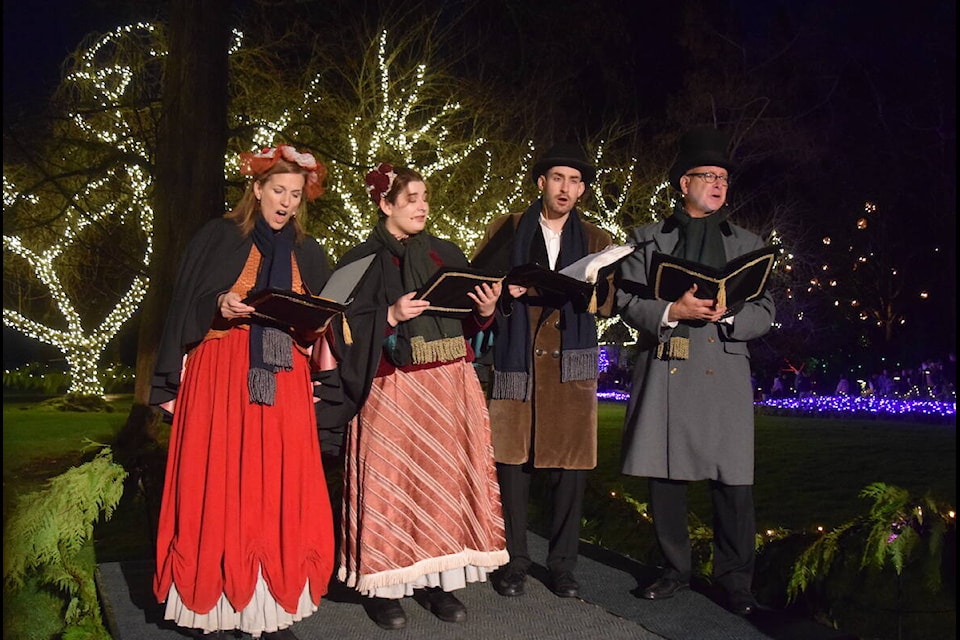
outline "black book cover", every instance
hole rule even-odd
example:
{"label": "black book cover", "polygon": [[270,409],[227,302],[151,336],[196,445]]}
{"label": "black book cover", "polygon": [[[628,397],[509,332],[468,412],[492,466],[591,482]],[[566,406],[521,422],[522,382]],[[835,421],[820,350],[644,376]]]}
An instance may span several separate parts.
{"label": "black book cover", "polygon": [[290,290],[270,288],[250,293],[242,302],[256,308],[252,315],[269,324],[303,333],[317,332],[325,329],[331,318],[335,315],[344,311],[351,302],[376,254],[371,254],[338,268],[331,274],[319,295],[303,294]]}
{"label": "black book cover", "polygon": [[491,275],[480,270],[469,267],[441,267],[418,291],[415,299],[428,300],[430,304],[425,313],[454,316],[465,316],[474,309],[474,302],[467,294],[473,292],[475,286],[485,283],[493,284],[502,280],[502,276]]}
{"label": "black book cover", "polygon": [[558,271],[554,271],[533,262],[513,268],[504,279],[505,284],[514,284],[529,288],[534,288],[540,295],[572,301],[577,308],[586,308],[589,304],[593,294],[594,284],[566,275]]}
{"label": "black book cover", "polygon": [[649,273],[649,282],[655,298],[671,302],[676,301],[695,283],[698,287],[695,295],[699,298],[717,300],[718,305],[734,309],[761,296],[766,288],[769,276],[779,251],[776,247],[766,247],[743,255],[730,261],[721,269],[714,269],[698,263],[656,252],[652,256]]}
{"label": "black book cover", "polygon": [[[513,284],[535,289],[536,294],[549,300],[549,305],[557,305],[569,300],[578,309],[589,309],[593,300],[594,292],[598,279],[633,252],[635,248],[631,243],[627,245],[611,245],[599,251],[587,255],[562,269],[555,271],[536,263],[528,263],[508,270],[504,278],[504,285]],[[498,236],[494,237],[485,249],[473,259],[473,266],[487,265],[488,270],[502,271],[504,264],[509,264],[509,253],[501,250],[499,254],[491,247],[509,246],[494,241]]]}
{"label": "black book cover", "polygon": [[270,288],[251,293],[243,302],[255,308],[253,316],[279,327],[292,329],[296,332],[303,334],[324,330],[332,317],[343,311],[347,306],[330,299],[295,292],[291,290],[274,289]]}

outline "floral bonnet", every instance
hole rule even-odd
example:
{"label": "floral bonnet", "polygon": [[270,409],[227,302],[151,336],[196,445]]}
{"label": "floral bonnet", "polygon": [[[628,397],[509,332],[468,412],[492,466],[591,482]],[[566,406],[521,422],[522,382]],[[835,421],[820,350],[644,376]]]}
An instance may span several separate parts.
{"label": "floral bonnet", "polygon": [[309,152],[300,153],[293,146],[281,144],[276,147],[266,147],[260,153],[244,152],[240,153],[240,173],[249,176],[260,176],[270,169],[281,157],[288,162],[294,163],[308,172],[306,177],[305,194],[308,201],[316,199],[324,193],[323,182],[327,173],[326,167],[321,163]]}
{"label": "floral bonnet", "polygon": [[381,163],[373,170],[367,173],[365,177],[366,190],[374,204],[379,205],[380,199],[385,197],[389,192],[396,174],[392,165],[388,163]]}

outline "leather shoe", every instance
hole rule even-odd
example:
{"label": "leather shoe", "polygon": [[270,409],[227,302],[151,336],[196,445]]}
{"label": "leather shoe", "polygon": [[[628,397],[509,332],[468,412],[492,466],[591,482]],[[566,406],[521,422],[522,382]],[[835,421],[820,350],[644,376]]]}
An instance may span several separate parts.
{"label": "leather shoe", "polygon": [[751,593],[734,593],[729,596],[729,607],[732,612],[740,616],[751,616],[757,609],[757,602]]}
{"label": "leather shoe", "polygon": [[684,590],[689,589],[689,583],[672,578],[662,577],[642,591],[641,595],[643,599],[655,600],[659,600],[671,598],[678,592]]}
{"label": "leather shoe", "polygon": [[552,590],[554,594],[560,597],[579,597],[579,585],[571,571],[565,571],[554,575],[552,579]]}
{"label": "leather shoe", "polygon": [[459,623],[466,620],[467,614],[465,606],[452,593],[444,591],[440,587],[427,590],[426,598],[430,611],[438,618],[443,621]]}
{"label": "leather shoe", "polygon": [[508,566],[500,575],[494,578],[493,583],[494,588],[500,595],[508,597],[514,597],[523,595],[525,591],[526,572],[522,569],[512,568]]}
{"label": "leather shoe", "polygon": [[388,630],[395,630],[405,627],[407,620],[406,615],[400,603],[400,599],[394,599],[374,597],[371,603],[371,614],[375,623],[382,628]]}

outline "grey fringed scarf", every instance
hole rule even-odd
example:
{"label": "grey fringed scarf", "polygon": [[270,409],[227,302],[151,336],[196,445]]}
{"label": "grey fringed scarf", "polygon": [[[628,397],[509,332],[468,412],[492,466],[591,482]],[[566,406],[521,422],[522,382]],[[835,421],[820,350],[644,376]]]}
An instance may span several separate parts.
{"label": "grey fringed scarf", "polygon": [[[273,406],[276,394],[276,372],[280,370],[291,370],[293,365],[292,338],[290,334],[278,328],[253,323],[250,328],[250,362],[248,374],[248,386],[251,403]],[[292,289],[292,263],[293,245],[295,230],[290,223],[279,231],[273,231],[262,217],[258,217],[253,233],[253,240],[262,257],[255,287],[257,291],[265,288]]]}

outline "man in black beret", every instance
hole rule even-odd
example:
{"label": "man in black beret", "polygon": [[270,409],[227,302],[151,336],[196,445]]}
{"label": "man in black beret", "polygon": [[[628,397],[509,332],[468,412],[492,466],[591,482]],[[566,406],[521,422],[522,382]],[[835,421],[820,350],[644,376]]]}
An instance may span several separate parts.
{"label": "man in black beret", "polygon": [[760,237],[728,221],[727,198],[733,164],[728,154],[729,137],[714,128],[699,128],[684,134],[675,163],[669,170],[669,182],[679,195],[671,216],[633,231],[632,240],[639,248],[620,264],[616,306],[623,321],[638,331],[638,354],[625,421],[622,456],[624,474],[650,477],[650,503],[655,531],[665,564],[661,578],[641,591],[643,599],[664,600],[689,587],[692,571],[691,545],[687,525],[687,483],[702,480],[709,482],[714,514],[713,580],[725,589],[731,610],[746,616],[758,606],[752,592],[756,532],[752,487],[754,479],[754,414],[748,341],[768,333],[775,318],[775,305],[768,292],[736,309],[728,309],[716,300],[697,298],[695,285],[673,302],[650,298],[648,291],[648,270],[654,251],[717,268],[742,255],[764,247]]}
{"label": "man in black beret", "polygon": [[[596,466],[598,349],[596,317],[588,308],[547,292],[508,283],[497,314],[493,340],[493,373],[489,384],[491,428],[503,509],[509,564],[492,577],[495,589],[503,596],[522,596],[531,560],[526,542],[531,476],[536,469],[548,473],[552,496],[549,552],[546,561],[551,577],[550,588],[560,597],[578,597],[580,588],[573,574],[578,554],[581,512],[587,472]],[[553,147],[535,163],[531,176],[541,194],[524,212],[501,215],[491,223],[475,254],[473,265],[504,274],[514,267],[535,263],[556,271],[611,244],[611,235],[585,220],[576,205],[597,172],[578,145],[562,144]],[[597,315],[609,315],[613,303],[612,272],[608,280],[600,279],[597,296]]]}

